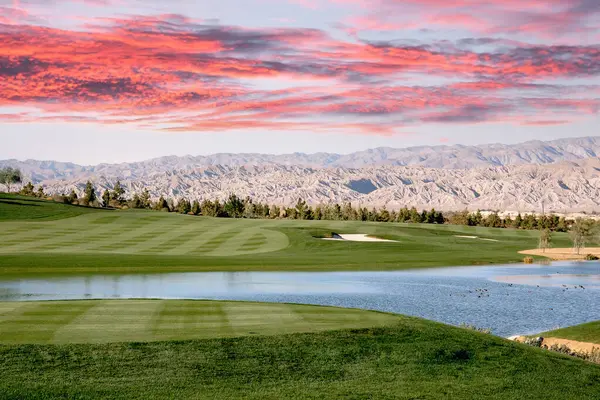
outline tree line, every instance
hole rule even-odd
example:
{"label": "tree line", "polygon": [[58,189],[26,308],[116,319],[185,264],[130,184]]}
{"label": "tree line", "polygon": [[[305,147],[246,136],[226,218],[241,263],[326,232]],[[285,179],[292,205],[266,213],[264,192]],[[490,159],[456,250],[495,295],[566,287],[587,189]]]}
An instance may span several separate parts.
{"label": "tree line", "polygon": [[[413,223],[444,224],[501,228],[509,228],[542,231],[540,248],[551,241],[551,232],[572,232],[574,227],[582,232],[573,239],[575,243],[583,242],[588,233],[594,231],[598,225],[590,219],[584,219],[580,225],[574,220],[552,214],[547,215],[519,214],[513,219],[509,216],[501,217],[497,211],[484,215],[481,211],[473,212],[468,211],[443,213],[434,209],[418,211],[415,207],[404,207],[399,210],[387,210],[386,207],[378,208],[354,207],[351,203],[337,204],[324,204],[311,207],[302,198],[292,207],[256,202],[249,197],[242,198],[233,193],[224,201],[207,199],[190,201],[186,198],[175,199],[162,196],[154,202],[146,189],[129,197],[120,181],[116,182],[112,189],[106,189],[99,195],[92,182],[87,181],[83,196],[79,197],[74,189],[68,194],[54,195],[53,200],[68,204],[109,208],[121,208],[146,209],[167,212],[228,218],[273,219],[278,218],[304,220],[330,220]],[[22,187],[20,194],[29,196],[48,197],[41,186],[36,189],[30,181]],[[0,183],[4,183],[10,175],[12,183],[21,180],[14,177],[21,174],[17,170],[0,170]]]}

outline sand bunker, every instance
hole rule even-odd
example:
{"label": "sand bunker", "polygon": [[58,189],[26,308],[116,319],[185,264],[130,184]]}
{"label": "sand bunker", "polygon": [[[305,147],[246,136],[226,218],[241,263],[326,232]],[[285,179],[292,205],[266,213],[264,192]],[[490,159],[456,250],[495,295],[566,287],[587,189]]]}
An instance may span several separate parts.
{"label": "sand bunker", "polygon": [[572,248],[557,248],[547,249],[544,251],[540,249],[536,249],[520,251],[519,253],[524,255],[528,255],[541,256],[549,258],[553,260],[584,260],[587,254],[592,254],[596,256],[600,257],[600,250],[599,246],[594,248],[582,248],[579,254],[576,254]]}
{"label": "sand bunker", "polygon": [[486,241],[495,242],[499,242],[499,240],[486,238],[481,238],[477,236],[458,235],[455,235],[455,237],[460,238],[472,239],[476,239]]}
{"label": "sand bunker", "polygon": [[376,238],[377,237],[372,237],[366,234],[334,234],[332,238],[324,238],[324,240],[342,241],[365,242],[396,242],[398,241]]}
{"label": "sand bunker", "polygon": [[[600,345],[595,343],[583,342],[565,339],[549,337],[550,338],[543,338],[541,345],[541,347],[545,348],[549,348],[554,345],[559,346],[563,345],[567,347],[573,351],[581,353],[591,353],[595,350],[600,350]],[[528,339],[524,336],[512,336],[507,339],[519,342],[523,342]]]}

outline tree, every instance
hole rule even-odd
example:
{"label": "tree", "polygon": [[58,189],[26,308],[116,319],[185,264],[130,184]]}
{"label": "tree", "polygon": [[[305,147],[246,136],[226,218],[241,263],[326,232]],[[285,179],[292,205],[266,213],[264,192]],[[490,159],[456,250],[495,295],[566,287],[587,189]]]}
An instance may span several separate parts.
{"label": "tree", "polygon": [[244,210],[243,214],[244,218],[252,219],[257,218],[257,208],[255,204],[251,201],[247,201],[244,206]]}
{"label": "tree", "polygon": [[473,216],[473,221],[472,219],[473,225],[474,226],[481,226],[483,222],[483,216],[480,210],[478,210]]}
{"label": "tree", "polygon": [[564,217],[560,217],[557,224],[556,229],[557,232],[567,232],[568,230],[568,226],[565,218]]}
{"label": "tree", "polygon": [[523,221],[523,225],[524,229],[531,230],[532,230],[536,229],[538,225],[538,221],[536,217],[532,214],[527,214],[524,219]]}
{"label": "tree", "polygon": [[188,214],[191,210],[191,205],[190,203],[186,198],[182,199],[178,202],[177,209],[180,214]]}
{"label": "tree", "polygon": [[28,196],[33,196],[34,194],[34,185],[30,182],[29,182],[21,189],[20,193],[23,195]]}
{"label": "tree", "polygon": [[547,228],[540,231],[539,245],[539,249],[540,249],[545,253],[547,248],[551,247],[552,234],[551,229]]}
{"label": "tree", "polygon": [[295,219],[299,219],[302,220],[307,219],[306,217],[308,213],[309,208],[306,203],[302,198],[299,198],[295,206]]}
{"label": "tree", "polygon": [[238,197],[234,194],[231,194],[228,199],[225,203],[223,207],[224,211],[229,217],[236,218],[242,218],[244,213],[244,202]]}
{"label": "tree", "polygon": [[91,182],[87,181],[84,193],[84,197],[83,199],[84,205],[89,205],[93,203],[96,199],[96,195],[95,190]]}
{"label": "tree", "polygon": [[345,220],[356,220],[358,216],[356,211],[352,206],[351,202],[347,202],[343,207],[342,212],[342,219]]}
{"label": "tree", "polygon": [[454,225],[469,225],[469,214],[470,214],[468,210],[463,210],[465,211],[453,213],[449,217],[449,222]]}
{"label": "tree", "polygon": [[161,195],[159,199],[155,205],[154,209],[158,211],[169,211],[169,207],[167,202],[163,196]]}
{"label": "tree", "polygon": [[41,198],[45,197],[45,195],[44,191],[43,186],[40,185],[38,188],[37,193],[35,195],[36,197]]}
{"label": "tree", "polygon": [[192,206],[191,211],[194,215],[198,215],[201,213],[201,209],[200,204],[198,201],[199,200],[194,200]]}
{"label": "tree", "polygon": [[70,205],[71,204],[75,204],[78,202],[78,198],[77,194],[73,188],[67,199]]}
{"label": "tree", "polygon": [[405,223],[411,220],[411,216],[410,212],[407,207],[402,207],[404,208],[400,209],[398,216],[397,221],[401,223]]}
{"label": "tree", "polygon": [[366,207],[362,207],[364,208],[359,208],[358,217],[359,220],[362,221],[367,221],[369,218],[369,213]]}
{"label": "tree", "polygon": [[108,208],[110,204],[111,196],[109,189],[105,190],[102,196],[103,204],[105,208]]}
{"label": "tree", "polygon": [[386,207],[384,206],[381,210],[378,216],[378,221],[381,222],[389,222],[390,220],[390,214]]}
{"label": "tree", "polygon": [[417,210],[415,207],[412,207],[409,212],[409,214],[410,222],[415,223],[419,223],[423,222],[422,217],[422,216]]}
{"label": "tree", "polygon": [[512,226],[516,229],[520,229],[522,227],[523,221],[522,215],[519,213],[516,217],[514,221],[513,222]]}
{"label": "tree", "polygon": [[7,167],[0,170],[0,183],[6,186],[8,192],[11,192],[11,187],[13,184],[22,183],[22,175],[20,170],[11,167]]}
{"label": "tree", "polygon": [[579,255],[581,249],[585,247],[585,242],[591,238],[592,232],[591,227],[589,221],[584,220],[581,218],[577,218],[571,227],[570,234],[573,244],[574,251]]}
{"label": "tree", "polygon": [[122,186],[119,180],[118,179],[114,186],[112,196],[113,199],[120,203],[124,202],[125,189]]}
{"label": "tree", "polygon": [[436,211],[435,216],[435,223],[438,224],[443,225],[446,221],[443,213],[439,211]]}
{"label": "tree", "polygon": [[281,211],[280,207],[276,205],[271,205],[269,209],[269,217],[272,219],[279,218]]}
{"label": "tree", "polygon": [[140,207],[146,209],[152,208],[151,207],[150,195],[147,188],[145,188],[140,197]]}
{"label": "tree", "polygon": [[497,212],[494,212],[490,214],[483,220],[483,225],[487,227],[493,227],[497,228],[502,227],[502,220],[499,216]]}
{"label": "tree", "polygon": [[201,204],[202,215],[207,216],[213,217],[217,217],[222,216],[223,212],[222,207],[219,201],[217,200],[213,202],[209,200],[204,200]]}

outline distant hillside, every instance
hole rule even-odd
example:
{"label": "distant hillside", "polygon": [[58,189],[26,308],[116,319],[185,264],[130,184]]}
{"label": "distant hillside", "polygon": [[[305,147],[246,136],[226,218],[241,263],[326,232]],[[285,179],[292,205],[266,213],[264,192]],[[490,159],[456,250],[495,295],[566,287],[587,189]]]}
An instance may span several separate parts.
{"label": "distant hillside", "polygon": [[8,165],[18,167],[35,183],[51,179],[92,177],[97,176],[135,178],[163,172],[217,166],[279,165],[318,168],[358,168],[382,166],[417,166],[429,168],[459,169],[492,166],[522,165],[526,164],[543,165],[566,161],[575,161],[600,156],[600,137],[586,137],[546,141],[534,141],[513,145],[492,144],[477,146],[423,146],[400,149],[388,148],[377,148],[345,155],[326,153],[305,154],[299,153],[280,155],[256,154],[217,154],[205,156],[168,156],[139,162],[115,164],[102,164],[94,166],[83,166],[66,162],[29,160],[25,161],[9,160],[0,161],[0,167]]}
{"label": "distant hillside", "polygon": [[[531,165],[454,169],[384,166],[355,169],[349,168],[313,168],[277,165],[240,167],[232,166],[219,166],[161,171],[140,171],[134,176],[120,176],[129,193],[140,192],[147,187],[154,199],[162,195],[175,198],[202,199],[225,199],[231,192],[271,204],[294,205],[299,197],[311,204],[338,202],[351,202],[356,205],[396,208],[414,206],[420,209],[458,210],[471,209],[530,212],[545,210],[559,213],[600,211],[600,158],[542,166]],[[82,195],[87,180],[91,179],[101,191],[113,187],[116,177],[86,173],[77,178],[42,181],[47,193],[68,193],[73,187]]]}
{"label": "distant hillside", "polygon": [[9,165],[21,168],[27,179],[44,186],[47,193],[67,193],[74,189],[81,195],[87,179],[93,181],[99,190],[110,189],[119,178],[130,193],[148,188],[154,200],[161,195],[178,198],[226,198],[231,192],[272,204],[292,205],[301,197],[311,204],[334,202],[351,202],[357,205],[396,208],[407,206],[453,210],[472,209],[531,212],[545,210],[558,212],[600,212],[600,158],[600,139],[592,137],[510,145],[420,147],[408,149],[376,149],[344,156],[329,154],[272,156],[268,155],[222,155],[191,157],[166,157],[137,163],[105,164],[89,167],[50,161],[2,161],[0,165]]}

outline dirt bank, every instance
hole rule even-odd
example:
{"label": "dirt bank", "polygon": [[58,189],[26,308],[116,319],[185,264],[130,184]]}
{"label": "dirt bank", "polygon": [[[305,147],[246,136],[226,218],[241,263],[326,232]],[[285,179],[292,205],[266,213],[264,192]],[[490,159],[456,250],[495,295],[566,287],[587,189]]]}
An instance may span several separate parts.
{"label": "dirt bank", "polygon": [[593,248],[582,248],[577,255],[572,248],[557,248],[547,249],[544,251],[540,249],[536,249],[520,251],[519,253],[525,255],[541,256],[549,258],[553,260],[584,260],[587,254],[592,254],[596,256],[600,257],[600,247],[595,247]]}

